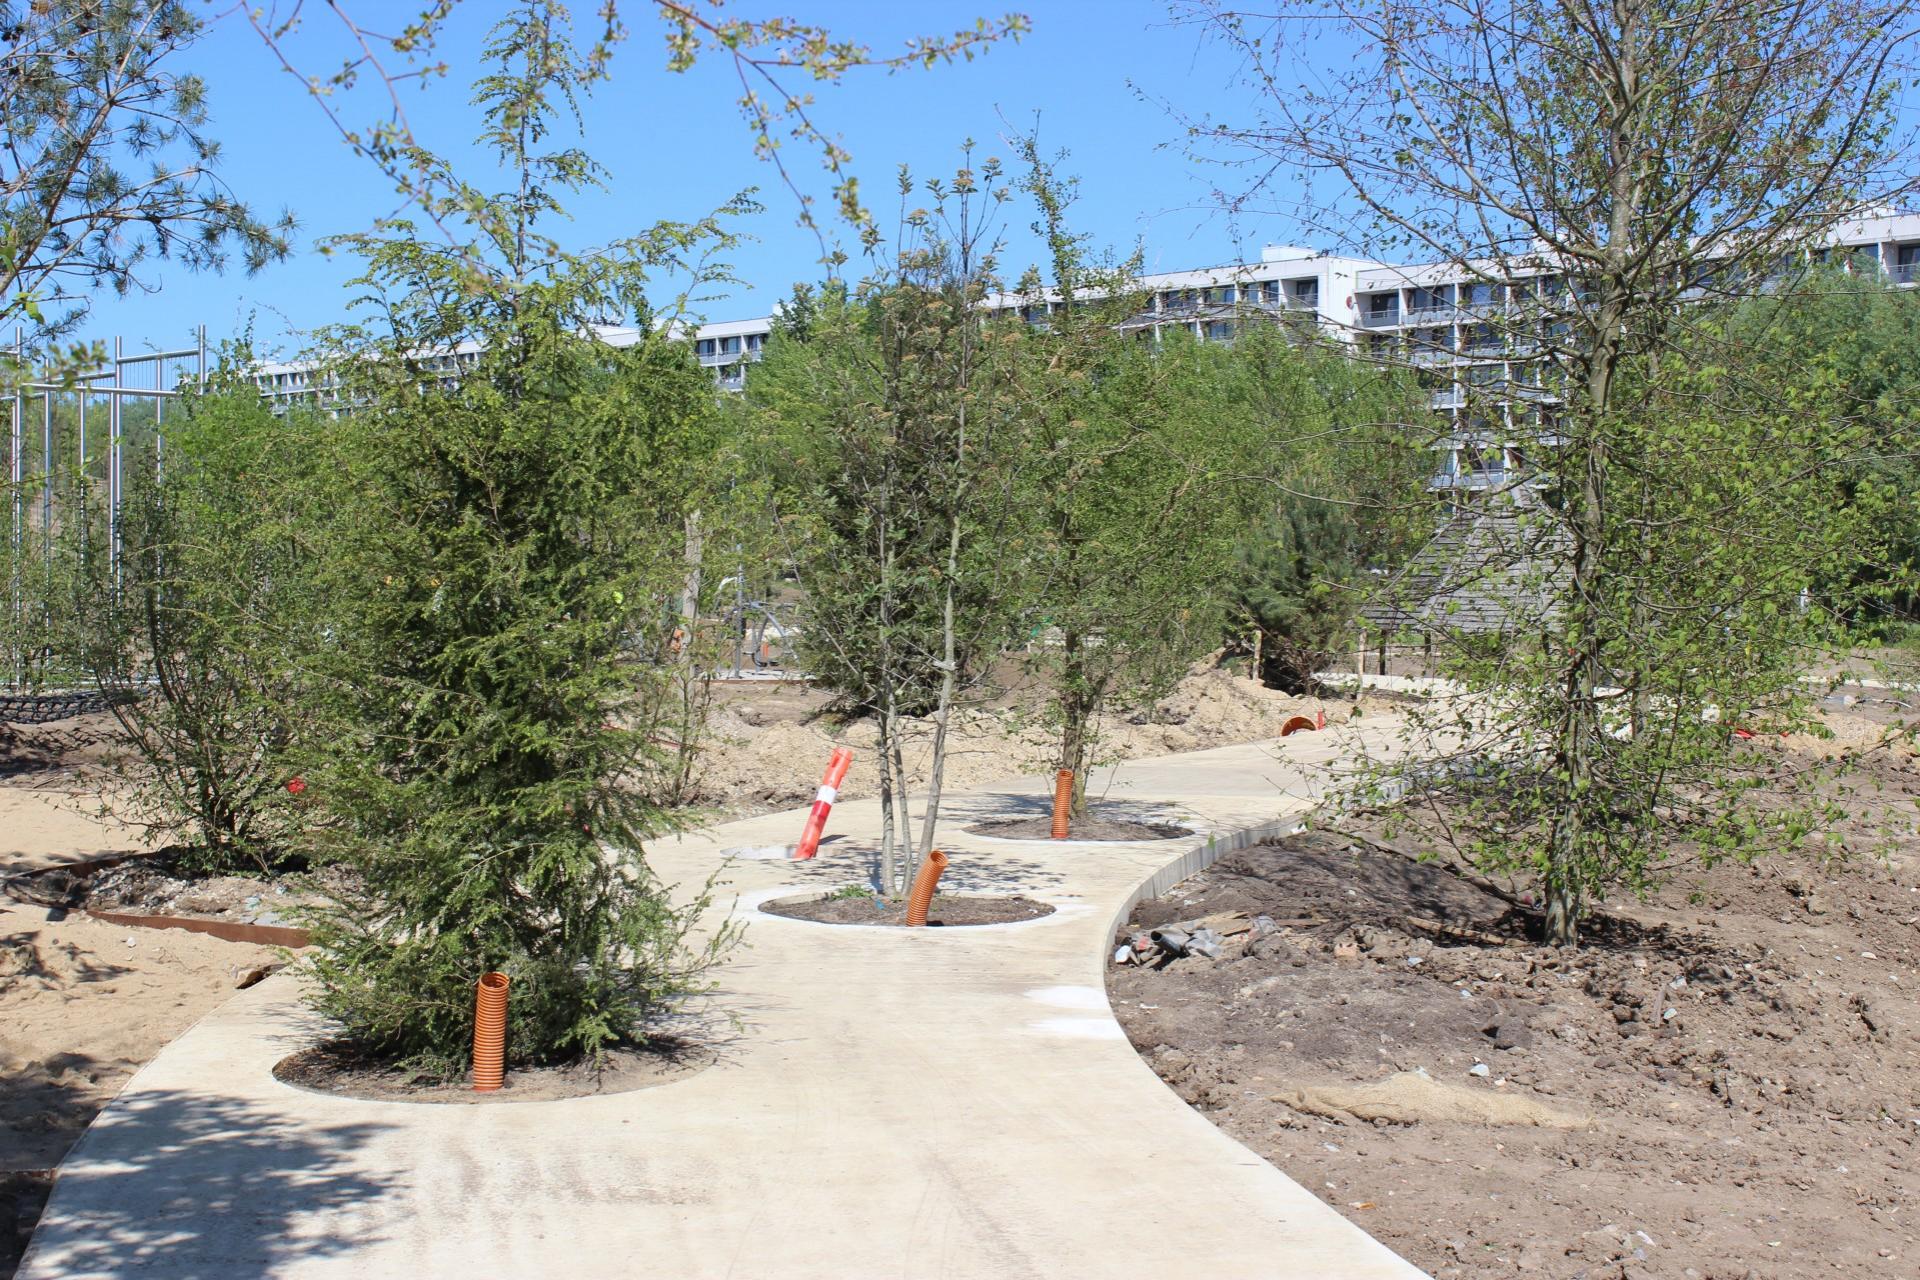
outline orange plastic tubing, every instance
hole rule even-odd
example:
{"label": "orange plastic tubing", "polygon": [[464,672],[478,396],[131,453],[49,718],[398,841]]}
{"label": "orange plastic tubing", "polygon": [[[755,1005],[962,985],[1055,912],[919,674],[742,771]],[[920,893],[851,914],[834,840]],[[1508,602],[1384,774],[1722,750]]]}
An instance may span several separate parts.
{"label": "orange plastic tubing", "polygon": [[1063,769],[1057,772],[1052,814],[1051,839],[1064,839],[1068,838],[1074,774],[1072,770]]}
{"label": "orange plastic tubing", "polygon": [[1298,715],[1292,717],[1282,725],[1279,736],[1284,737],[1299,731],[1313,731],[1317,727],[1315,721],[1304,716]]}
{"label": "orange plastic tubing", "polygon": [[482,1092],[498,1090],[502,1086],[504,1075],[504,1043],[509,977],[498,972],[487,972],[478,981],[472,1060],[473,1090]]}
{"label": "orange plastic tubing", "polygon": [[949,860],[942,851],[935,849],[924,860],[917,874],[909,896],[906,923],[910,926],[926,926],[928,921],[928,913],[937,883]]}

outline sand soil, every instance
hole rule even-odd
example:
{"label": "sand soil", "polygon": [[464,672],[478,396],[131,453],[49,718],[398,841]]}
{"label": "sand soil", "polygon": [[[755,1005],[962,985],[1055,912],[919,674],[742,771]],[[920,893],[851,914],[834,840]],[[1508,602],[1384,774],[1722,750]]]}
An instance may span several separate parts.
{"label": "sand soil", "polygon": [[[1920,850],[1909,835],[1883,860],[1865,855],[1839,865],[1785,859],[1684,873],[1647,903],[1609,903],[1594,945],[1572,951],[1535,945],[1526,913],[1493,889],[1401,854],[1432,848],[1415,828],[1384,844],[1316,831],[1237,854],[1136,910],[1134,929],[1231,910],[1265,918],[1215,961],[1182,957],[1163,967],[1112,966],[1108,990],[1135,1048],[1181,1097],[1415,1263],[1440,1277],[1538,1276],[1647,1280],[1919,1276],[1920,1016]],[[1858,841],[1912,818],[1920,781],[1910,749],[1875,755],[1844,834]],[[1835,717],[1841,742],[1874,736],[1887,717],[1849,706]],[[1782,745],[1787,754],[1833,749],[1813,740]]]}
{"label": "sand soil", "polygon": [[[805,805],[812,799],[834,746],[852,747],[855,760],[839,795],[853,800],[877,794],[876,729],[870,720],[841,725],[821,717],[827,696],[803,685],[741,685],[718,685],[708,741],[699,770],[697,801],[725,816],[738,817]],[[1277,737],[1287,718],[1324,707],[1336,721],[1351,713],[1352,703],[1296,698],[1204,664],[1188,675],[1169,696],[1148,711],[1101,718],[1095,758],[1102,764]],[[995,705],[957,710],[949,734],[946,786],[962,789],[1053,770],[1057,738],[1043,723],[1030,698],[1016,690]],[[924,777],[931,740],[931,725],[917,724],[905,762],[913,777]],[[1363,714],[1386,706],[1370,698],[1361,704]]]}
{"label": "sand soil", "polygon": [[[245,975],[276,959],[274,950],[175,931],[135,930],[0,897],[0,1277],[11,1275],[47,1193],[52,1170],[98,1111],[137,1068],[204,1014],[228,998]],[[150,848],[140,832],[101,816],[100,754],[113,723],[105,716],[19,729],[0,751],[0,877]]]}

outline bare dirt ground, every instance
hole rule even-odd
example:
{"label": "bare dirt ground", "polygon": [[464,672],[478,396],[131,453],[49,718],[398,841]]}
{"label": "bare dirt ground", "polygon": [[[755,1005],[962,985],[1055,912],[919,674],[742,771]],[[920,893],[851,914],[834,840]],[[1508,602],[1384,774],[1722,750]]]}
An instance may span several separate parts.
{"label": "bare dirt ground", "polygon": [[[876,729],[870,720],[841,725],[819,717],[828,697],[803,685],[719,684],[710,725],[711,743],[698,772],[699,802],[727,816],[739,817],[803,805],[812,799],[834,746],[852,747],[855,760],[839,794],[848,799],[877,794]],[[1202,666],[1187,676],[1171,694],[1148,713],[1102,717],[1096,757],[1101,764],[1277,737],[1286,719],[1324,704],[1266,688],[1222,669]],[[961,789],[1052,770],[1056,739],[1018,690],[993,705],[957,711],[950,732],[946,786]],[[924,776],[931,726],[924,726],[916,749],[905,761],[913,776]],[[1331,717],[1343,719],[1350,702],[1326,702]],[[1361,704],[1362,713],[1384,705],[1370,698]]]}
{"label": "bare dirt ground", "polygon": [[[129,929],[0,897],[0,1278],[11,1275],[46,1196],[52,1170],[98,1111],[138,1067],[205,1013],[228,998],[244,975],[275,959],[273,950],[180,932]],[[0,876],[147,848],[139,832],[100,817],[99,754],[112,723],[108,717],[91,717],[21,730],[0,752]]]}
{"label": "bare dirt ground", "polygon": [[[1920,842],[1904,836],[1884,860],[1864,854],[1839,865],[1799,857],[1686,871],[1646,903],[1609,902],[1592,946],[1570,951],[1532,944],[1523,911],[1479,884],[1364,841],[1316,831],[1234,855],[1135,912],[1138,927],[1235,910],[1278,922],[1232,940],[1223,959],[1179,958],[1165,968],[1112,967],[1109,995],[1134,1045],[1180,1097],[1435,1276],[1725,1280],[1920,1276],[1920,1229],[1912,1199],[1920,1187]],[[1857,852],[1914,818],[1920,775],[1911,747],[1870,756],[1842,834]],[[1889,719],[1884,706],[1835,702],[1832,722],[1841,743],[1874,737]],[[1780,744],[1787,758],[1831,752],[1837,744],[1808,738]],[[1416,828],[1390,842],[1408,853],[1435,847]]]}

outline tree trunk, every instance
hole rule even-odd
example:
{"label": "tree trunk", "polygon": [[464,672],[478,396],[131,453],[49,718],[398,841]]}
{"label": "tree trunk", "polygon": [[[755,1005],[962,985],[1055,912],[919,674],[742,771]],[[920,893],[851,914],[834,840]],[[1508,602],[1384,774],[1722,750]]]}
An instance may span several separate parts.
{"label": "tree trunk", "polygon": [[1063,631],[1062,650],[1062,675],[1059,699],[1062,725],[1057,768],[1073,771],[1073,783],[1070,813],[1076,819],[1085,817],[1086,765],[1090,743],[1090,725],[1097,700],[1090,695],[1090,679],[1087,671],[1085,638],[1076,630]]}
{"label": "tree trunk", "polygon": [[897,882],[890,889],[896,895],[905,895],[918,871],[918,860],[911,856],[911,822],[909,780],[904,764],[897,716],[891,746],[887,748],[894,779],[894,802],[897,813],[896,854],[905,854],[904,858],[896,856],[899,873]]}
{"label": "tree trunk", "polygon": [[894,894],[896,865],[895,852],[897,838],[894,817],[894,795],[895,783],[888,747],[888,732],[884,718],[878,743],[879,767],[879,795],[882,806],[882,826],[878,888],[885,897]]}
{"label": "tree trunk", "polygon": [[942,793],[947,731],[957,687],[957,649],[954,586],[958,571],[958,557],[960,546],[960,516],[957,509],[951,523],[943,601],[943,641],[940,691],[934,716],[935,726],[932,755],[929,768],[929,791],[923,814],[921,838],[916,852],[915,867],[916,875],[919,860],[928,856],[932,849]]}
{"label": "tree trunk", "polygon": [[680,611],[685,631],[684,652],[691,652],[695,626],[698,616],[700,594],[702,586],[704,535],[701,512],[696,508],[685,517],[684,557],[686,573],[682,594]]}

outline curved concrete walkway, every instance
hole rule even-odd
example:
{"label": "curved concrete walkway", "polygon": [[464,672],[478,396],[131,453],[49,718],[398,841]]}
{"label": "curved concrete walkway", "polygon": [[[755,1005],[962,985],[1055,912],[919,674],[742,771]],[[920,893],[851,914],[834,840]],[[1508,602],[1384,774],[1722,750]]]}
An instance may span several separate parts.
{"label": "curved concrete walkway", "polygon": [[[1291,826],[1318,789],[1316,765],[1361,748],[1360,733],[1340,730],[1120,766],[1092,788],[1145,813],[1178,815],[1214,837],[1125,846],[984,842],[959,831],[980,818],[1045,812],[1047,787],[1036,781],[951,797],[942,827],[953,889],[1025,892],[1056,904],[1056,915],[1016,926],[916,931],[823,926],[754,913],[745,948],[722,972],[717,1005],[740,1017],[719,1065],[657,1089],[606,1097],[474,1107],[355,1102],[298,1091],[272,1080],[270,1066],[316,1032],[284,974],[240,995],[172,1044],[134,1078],[68,1158],[20,1277],[319,1277],[968,1277],[1414,1278],[1421,1274],[1182,1103],[1133,1052],[1107,1010],[1102,971],[1112,924],[1143,889],[1164,889],[1227,848]],[[744,911],[770,896],[864,879],[878,824],[877,803],[841,804],[816,863],[738,862],[730,876]],[[655,865],[680,882],[703,878],[724,848],[792,842],[802,822],[797,812],[729,824],[659,845]]]}

